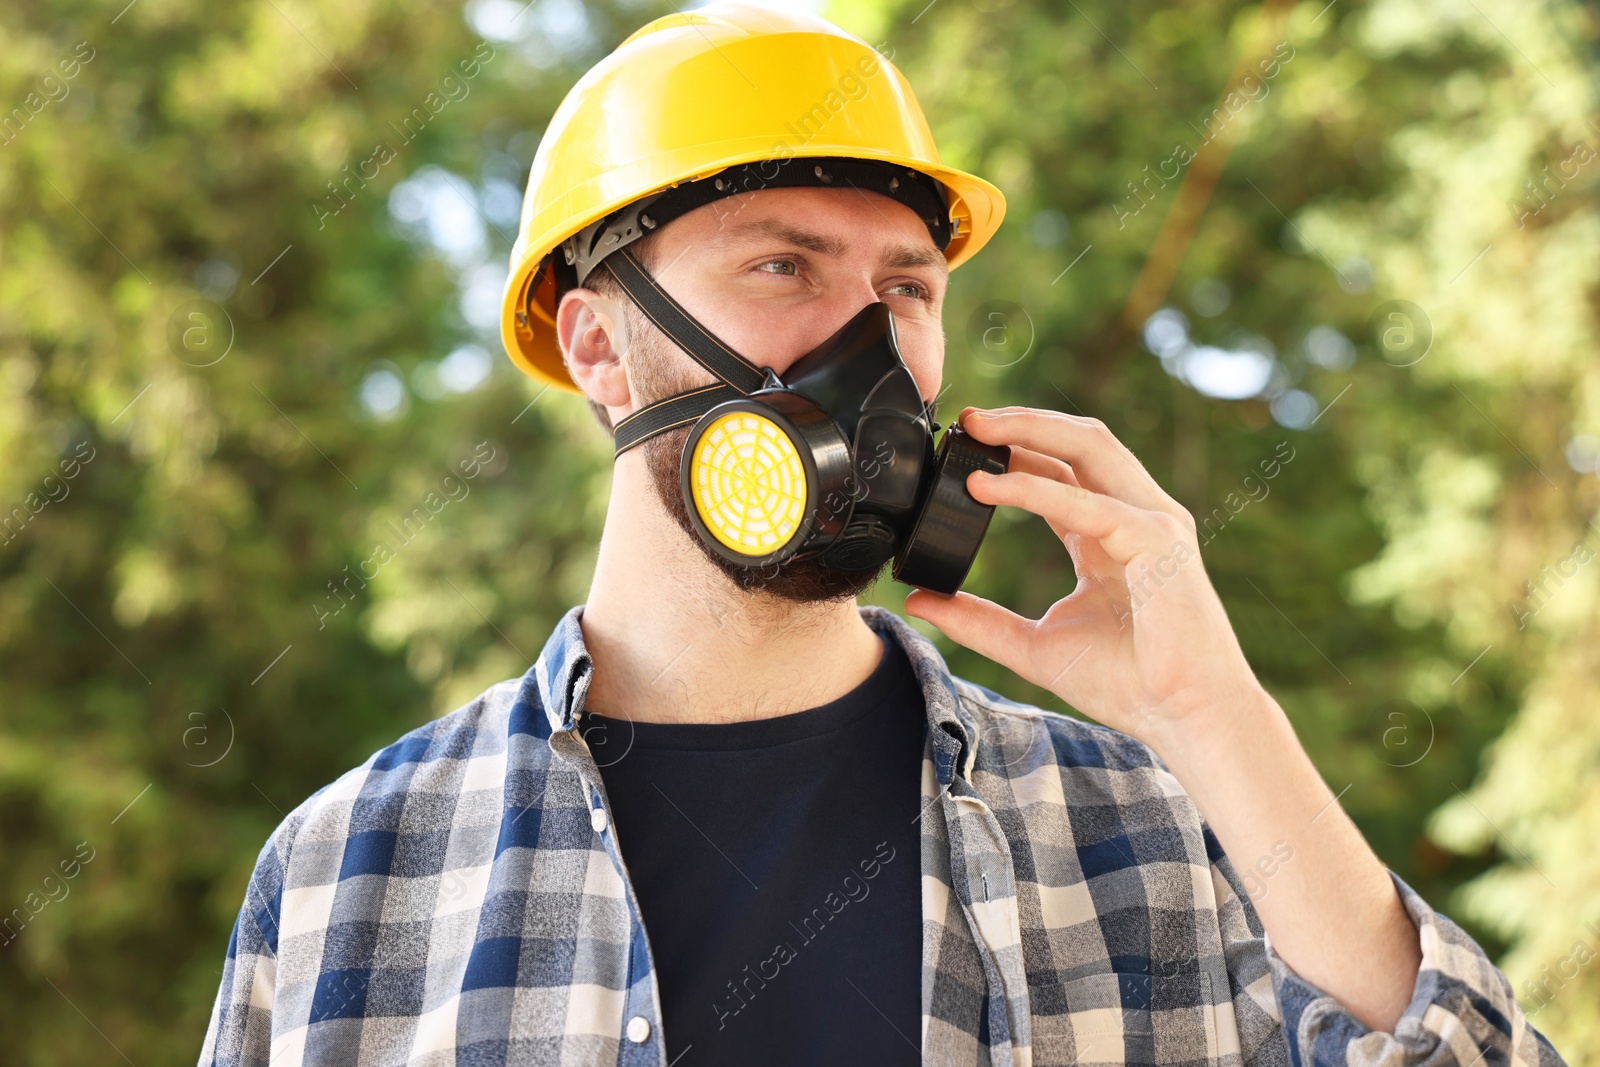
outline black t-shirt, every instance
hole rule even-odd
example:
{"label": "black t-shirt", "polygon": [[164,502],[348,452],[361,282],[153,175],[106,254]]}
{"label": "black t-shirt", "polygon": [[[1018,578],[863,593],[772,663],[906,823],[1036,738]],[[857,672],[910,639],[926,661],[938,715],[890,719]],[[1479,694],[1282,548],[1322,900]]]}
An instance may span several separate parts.
{"label": "black t-shirt", "polygon": [[903,648],[884,637],[884,653],[870,677],[839,700],[802,712],[761,720],[723,724],[655,724],[585,713],[580,727],[601,770],[622,856],[637,895],[657,970],[668,1062],[678,1067],[732,1064],[777,1067],[831,1063],[914,1064],[919,1062],[921,945],[919,785],[927,722],[921,690]]}

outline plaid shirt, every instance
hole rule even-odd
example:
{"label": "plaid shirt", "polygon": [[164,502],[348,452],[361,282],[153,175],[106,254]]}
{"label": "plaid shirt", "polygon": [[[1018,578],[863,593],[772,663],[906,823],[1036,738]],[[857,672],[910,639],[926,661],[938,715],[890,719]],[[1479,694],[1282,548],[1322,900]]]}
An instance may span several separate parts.
{"label": "plaid shirt", "polygon": [[[921,781],[922,1061],[940,1065],[1269,1065],[1554,1067],[1561,1058],[1527,1022],[1507,981],[1471,939],[1395,878],[1419,934],[1423,962],[1412,1000],[1392,1035],[1372,1031],[1286,966],[1269,943],[1241,881],[1183,788],[1147,747],[1125,735],[1010,700],[951,675],[932,644],[890,611],[863,606],[864,621],[903,645],[922,685],[930,728]],[[303,802],[270,837],[251,876],[232,938],[200,1064],[341,1065],[543,1064],[666,1067],[658,989],[648,940],[609,816],[602,779],[576,726],[592,674],[577,607],[566,613],[526,676],[493,686],[468,705],[413,731]]]}

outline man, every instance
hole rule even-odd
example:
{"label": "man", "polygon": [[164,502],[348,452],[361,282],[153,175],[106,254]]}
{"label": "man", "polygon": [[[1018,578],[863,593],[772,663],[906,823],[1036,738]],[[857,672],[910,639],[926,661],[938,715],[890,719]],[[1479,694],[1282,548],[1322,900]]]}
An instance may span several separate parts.
{"label": "man", "polygon": [[[1201,565],[1193,520],[1098,421],[1028,408],[960,412],[974,449],[1005,445],[1010,463],[966,476],[961,507],[1016,506],[1043,516],[1069,551],[1079,583],[1036,622],[966,593],[911,592],[905,610],[1106,724],[1098,727],[1018,704],[950,675],[934,646],[894,614],[854,603],[881,568],[871,523],[853,552],[769,557],[716,534],[705,482],[690,475],[717,404],[792,398],[789,381],[877,322],[876,352],[897,352],[919,395],[900,428],[924,434],[940,387],[947,274],[995,232],[1004,204],[991,185],[940,165],[909,85],[870,48],[820,19],[724,4],[657,20],[583,78],[553,119],[534,163],[505,303],[507,351],[531,375],[584,395],[619,445],[611,497],[589,599],[563,617],[531,670],[401,739],[296,808],[265,847],[247,889],[201,1063],[788,1064],[1560,1064],[1480,948],[1382,867],[1313,768],[1280,708],[1253,677]],[[746,454],[723,473],[775,523],[786,500]],[[883,503],[883,474],[914,458],[891,447],[865,476],[857,512]],[[819,509],[794,537],[827,525]]]}

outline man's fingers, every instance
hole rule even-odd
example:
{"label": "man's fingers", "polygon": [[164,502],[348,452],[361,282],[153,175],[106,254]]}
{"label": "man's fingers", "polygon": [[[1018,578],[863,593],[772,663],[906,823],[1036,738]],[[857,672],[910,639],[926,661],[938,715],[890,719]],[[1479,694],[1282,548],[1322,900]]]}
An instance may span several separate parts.
{"label": "man's fingers", "polygon": [[1019,471],[1044,477],[1070,485],[1077,486],[1081,484],[1071,466],[1062,460],[1034,451],[1023,446],[1018,445],[1010,447],[1010,456],[1009,471]]}
{"label": "man's fingers", "polygon": [[991,601],[961,591],[947,598],[918,588],[909,594],[905,602],[905,611],[932,624],[954,641],[1021,675],[1027,666],[1025,659],[1034,622]]}
{"label": "man's fingers", "polygon": [[[1077,487],[1081,484],[1069,465],[1058,459],[1038,453],[1019,445],[1010,446],[1010,459],[1008,471],[1018,471],[1036,475]],[[1073,531],[1052,520],[1047,520],[1053,532],[1065,541]],[[1096,544],[1091,541],[1085,544]],[[1075,557],[1075,565],[1079,562]]]}
{"label": "man's fingers", "polygon": [[1177,515],[1183,510],[1154,480],[1131,452],[1098,420],[1038,409],[1010,408],[992,412],[976,411],[965,416],[962,427],[984,443],[1019,446],[1070,463],[1083,487],[1115,497],[1138,507]]}
{"label": "man's fingers", "polygon": [[1113,560],[1124,565],[1144,553],[1165,554],[1189,535],[1181,520],[1163,511],[1145,510],[1110,496],[1019,470],[995,476],[979,470],[969,475],[967,485],[974,498],[984,503],[1019,507],[1044,517],[1052,524],[1098,541]]}

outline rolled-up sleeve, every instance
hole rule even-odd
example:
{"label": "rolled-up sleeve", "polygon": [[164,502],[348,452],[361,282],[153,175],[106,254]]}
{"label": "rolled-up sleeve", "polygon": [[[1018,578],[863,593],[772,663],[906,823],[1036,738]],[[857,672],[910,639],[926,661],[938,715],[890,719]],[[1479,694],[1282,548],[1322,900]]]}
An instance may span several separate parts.
{"label": "rolled-up sleeve", "polygon": [[1371,1030],[1329,994],[1303,979],[1276,953],[1226,856],[1213,857],[1213,875],[1243,1062],[1250,1067],[1287,1063],[1301,1067],[1565,1067],[1559,1053],[1529,1023],[1505,976],[1466,932],[1430,906],[1396,874],[1389,872],[1419,936],[1421,963],[1411,999],[1392,1033]]}
{"label": "rolled-up sleeve", "polygon": [[1356,1067],[1562,1067],[1564,1061],[1546,1039],[1529,1024],[1507,978],[1491,962],[1478,944],[1451,920],[1436,911],[1391,870],[1391,876],[1420,937],[1421,963],[1412,998],[1392,1034],[1369,1030],[1327,994],[1299,977],[1267,942],[1266,947],[1292,1059],[1297,1064],[1336,1063]]}

